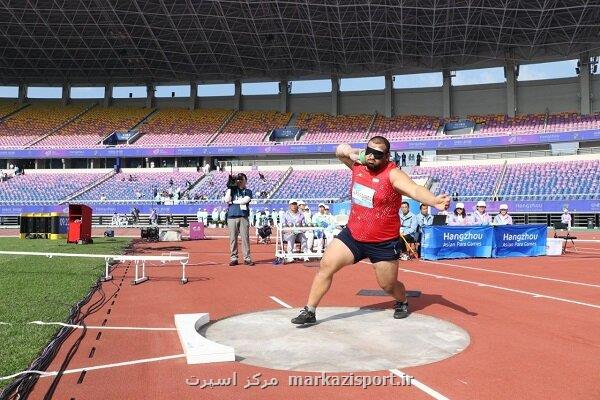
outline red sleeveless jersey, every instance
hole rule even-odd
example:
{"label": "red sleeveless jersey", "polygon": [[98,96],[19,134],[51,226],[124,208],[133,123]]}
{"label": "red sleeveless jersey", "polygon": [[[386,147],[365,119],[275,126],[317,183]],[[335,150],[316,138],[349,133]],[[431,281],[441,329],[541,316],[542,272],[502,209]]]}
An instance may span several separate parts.
{"label": "red sleeveless jersey", "polygon": [[352,168],[351,209],[347,226],[353,238],[360,242],[382,242],[398,238],[400,227],[399,211],[402,200],[402,195],[395,191],[390,181],[390,173],[396,166],[390,162],[386,167],[377,172],[372,172],[364,165],[355,163]]}

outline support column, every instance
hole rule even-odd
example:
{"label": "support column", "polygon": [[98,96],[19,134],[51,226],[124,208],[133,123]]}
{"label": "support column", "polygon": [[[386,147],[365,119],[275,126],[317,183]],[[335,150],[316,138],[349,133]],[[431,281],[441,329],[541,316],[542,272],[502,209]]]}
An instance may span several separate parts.
{"label": "support column", "polygon": [[155,106],[155,86],[152,84],[148,84],[147,87],[147,91],[146,108],[154,108]]}
{"label": "support column", "polygon": [[391,73],[386,73],[385,76],[385,90],[384,88],[385,107],[384,111],[385,117],[389,118],[394,115],[394,103],[393,82],[393,78]]}
{"label": "support column", "polygon": [[590,62],[590,56],[586,53],[582,55],[579,61],[579,68],[580,100],[580,113],[583,115],[589,115],[591,112],[591,100],[590,93],[591,95]]}
{"label": "support column", "polygon": [[504,67],[504,73],[506,81],[506,115],[509,117],[514,117],[517,113],[517,72],[517,67],[513,61],[508,61],[508,59]]}
{"label": "support column", "polygon": [[198,83],[196,81],[192,81],[191,83],[190,81],[190,100],[189,109],[194,111],[197,107],[197,105]]}
{"label": "support column", "polygon": [[442,97],[443,101],[443,117],[448,118],[452,116],[452,110],[451,85],[452,87],[451,80],[452,76],[451,71],[445,69],[442,71],[443,75]]}
{"label": "support column", "polygon": [[332,84],[331,99],[331,115],[335,116],[339,115],[339,103],[340,81],[338,77],[332,77],[331,80]]}
{"label": "support column", "polygon": [[70,103],[71,97],[70,99],[70,94],[71,84],[69,83],[64,83],[62,87],[62,103],[63,105],[67,105]]}
{"label": "support column", "polygon": [[233,109],[238,112],[241,108],[241,96],[242,98],[241,91],[241,81],[239,80],[235,80],[234,85],[234,97],[233,102],[234,100]]}
{"label": "support column", "polygon": [[25,84],[20,84],[18,88],[18,100],[21,105],[27,101],[27,92],[28,86]]}
{"label": "support column", "polygon": [[289,82],[286,80],[281,80],[279,83],[279,94],[280,112],[283,113],[287,113],[288,109],[288,86]]}
{"label": "support column", "polygon": [[114,85],[111,83],[107,83],[105,86],[105,91],[103,105],[105,107],[109,107],[112,105],[113,97],[113,91]]}

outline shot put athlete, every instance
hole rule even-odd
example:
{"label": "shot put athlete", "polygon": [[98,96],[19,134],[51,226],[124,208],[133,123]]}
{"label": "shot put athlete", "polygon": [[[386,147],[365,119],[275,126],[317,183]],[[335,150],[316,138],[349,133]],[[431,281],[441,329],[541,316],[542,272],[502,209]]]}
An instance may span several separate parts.
{"label": "shot put athlete", "polygon": [[354,264],[368,257],[373,265],[378,285],[396,300],[394,318],[398,319],[407,317],[409,313],[404,285],[397,280],[400,249],[399,233],[400,229],[399,210],[404,194],[421,203],[435,207],[440,210],[446,209],[450,199],[447,195],[436,196],[424,187],[418,185],[407,175],[390,162],[390,145],[388,140],[380,135],[369,139],[366,150],[354,149],[347,144],[342,144],[337,147],[336,156],[352,170],[352,206],[347,225],[327,248],[321,260],[319,269],[313,281],[307,303],[298,316],[290,321],[295,324],[310,324],[316,322],[316,307],[330,288],[334,274],[345,266]]}

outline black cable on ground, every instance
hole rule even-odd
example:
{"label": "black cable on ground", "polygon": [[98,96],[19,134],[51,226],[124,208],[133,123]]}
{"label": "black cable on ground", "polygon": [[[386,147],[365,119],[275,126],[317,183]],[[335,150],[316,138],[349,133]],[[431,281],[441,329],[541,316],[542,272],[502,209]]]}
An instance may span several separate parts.
{"label": "black cable on ground", "polygon": [[[120,288],[112,280],[111,282],[116,288],[115,292],[107,299],[102,287],[102,282],[100,277],[99,277],[86,296],[78,303],[71,307],[69,317],[66,323],[70,325],[83,325],[84,327],[81,334],[69,350],[51,386],[44,397],[44,399],[49,399],[53,394],[66,368],[76,352],[87,331],[83,320],[88,316],[98,311],[119,292]],[[66,327],[62,327],[52,338],[47,346],[42,350],[40,354],[30,365],[28,370],[45,371],[55,357],[62,345],[71,334],[78,328]],[[0,400],[17,400],[24,399],[28,397],[39,378],[39,374],[35,373],[31,373],[18,376],[0,394]],[[83,315],[80,310],[87,304],[98,289],[101,295],[100,299],[93,303]],[[133,243],[132,243],[124,249],[124,254],[130,254],[133,250]]]}

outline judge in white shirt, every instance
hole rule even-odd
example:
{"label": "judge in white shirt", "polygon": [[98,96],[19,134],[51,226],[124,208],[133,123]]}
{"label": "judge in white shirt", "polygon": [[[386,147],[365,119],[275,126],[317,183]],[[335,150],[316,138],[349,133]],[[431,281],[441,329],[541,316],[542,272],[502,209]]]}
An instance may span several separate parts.
{"label": "judge in white shirt", "polygon": [[502,204],[499,208],[499,212],[500,213],[495,216],[493,221],[493,225],[512,225],[513,223],[512,217],[508,214],[508,205],[506,204]]}
{"label": "judge in white shirt", "polygon": [[485,201],[478,201],[476,206],[476,210],[469,218],[468,224],[476,226],[477,225],[482,226],[486,226],[491,224],[492,220],[491,216],[486,213],[486,209],[487,205],[486,205]]}

